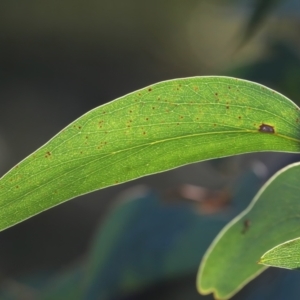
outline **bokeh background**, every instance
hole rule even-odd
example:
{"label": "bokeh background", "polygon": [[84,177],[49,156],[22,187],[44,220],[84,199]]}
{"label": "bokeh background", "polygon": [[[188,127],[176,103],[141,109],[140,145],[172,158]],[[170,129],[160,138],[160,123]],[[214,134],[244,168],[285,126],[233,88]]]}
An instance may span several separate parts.
{"label": "bokeh background", "polygon": [[[135,0],[62,1],[14,0],[0,0],[0,171],[2,175],[15,164],[35,150],[65,126],[88,110],[147,85],[167,79],[200,75],[229,75],[255,81],[273,88],[300,104],[300,3],[296,0],[184,0],[145,1]],[[0,299],[98,299],[102,300],[145,299],[212,299],[211,296],[199,296],[195,287],[197,269],[203,254],[219,230],[248,204],[259,188],[275,171],[293,161],[299,161],[297,154],[259,153],[209,161],[187,166],[168,172],[151,176],[83,196],[61,205],[0,233]],[[237,294],[233,299],[299,299],[300,291],[297,285],[299,274],[271,268]]]}

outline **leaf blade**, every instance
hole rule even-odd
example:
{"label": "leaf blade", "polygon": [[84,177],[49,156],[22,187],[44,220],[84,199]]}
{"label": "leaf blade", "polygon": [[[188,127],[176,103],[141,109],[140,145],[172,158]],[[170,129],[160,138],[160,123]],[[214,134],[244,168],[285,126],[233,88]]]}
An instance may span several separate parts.
{"label": "leaf blade", "polygon": [[[261,189],[255,197],[247,209],[225,226],[216,238],[204,256],[199,269],[197,281],[197,286],[201,293],[205,294],[214,293],[218,299],[228,299],[235,294],[249,282],[266,269],[266,265],[258,265],[259,258],[269,249],[289,239],[297,238],[300,227],[297,212],[300,208],[298,197],[298,184],[297,179],[300,175],[300,163],[295,163],[281,170],[270,179]],[[251,221],[249,227],[245,229],[245,220]]]}
{"label": "leaf blade", "polygon": [[[49,208],[80,195],[102,188],[198,161],[231,155],[256,151],[276,151],[299,152],[300,148],[299,138],[300,132],[298,124],[300,117],[299,108],[287,98],[261,85],[233,78],[211,76],[180,79],[161,82],[132,93],[92,110],[73,122],[43,146],[12,169],[0,179],[0,231]],[[261,132],[262,124],[274,127],[275,133]]]}
{"label": "leaf blade", "polygon": [[300,270],[300,257],[299,253],[300,245],[300,238],[295,238],[297,239],[290,240],[278,245],[264,253],[260,259],[258,263],[267,266],[277,267],[282,268],[294,270],[296,269]]}

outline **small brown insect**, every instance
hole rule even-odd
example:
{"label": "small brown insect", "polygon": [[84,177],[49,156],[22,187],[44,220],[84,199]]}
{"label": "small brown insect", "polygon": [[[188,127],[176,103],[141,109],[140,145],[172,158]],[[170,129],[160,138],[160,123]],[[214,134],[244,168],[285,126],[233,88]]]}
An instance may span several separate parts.
{"label": "small brown insect", "polygon": [[270,125],[264,124],[264,123],[260,125],[259,131],[262,132],[267,133],[271,133],[271,134],[275,133],[274,127]]}
{"label": "small brown insect", "polygon": [[246,219],[245,221],[244,219],[243,228],[243,229],[241,233],[244,234],[249,230],[251,223],[252,222],[248,219]]}

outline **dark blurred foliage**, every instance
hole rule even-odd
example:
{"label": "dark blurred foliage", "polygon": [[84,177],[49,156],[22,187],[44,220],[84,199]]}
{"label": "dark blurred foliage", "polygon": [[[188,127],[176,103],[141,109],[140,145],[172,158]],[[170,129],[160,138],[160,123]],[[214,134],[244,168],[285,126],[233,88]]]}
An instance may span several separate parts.
{"label": "dark blurred foliage", "polygon": [[[88,1],[74,1],[2,0],[0,4],[0,167],[2,174],[49,139],[66,125],[90,109],[152,83],[173,78],[200,75],[231,75],[255,81],[273,88],[299,103],[300,61],[300,6],[297,0],[278,1],[192,0],[140,1],[136,0]],[[151,176],[81,197],[61,205],[0,233],[0,273],[1,299],[68,299],[99,299],[100,291],[82,295],[82,281],[85,288],[92,287],[85,279],[88,264],[97,266],[97,272],[103,272],[103,265],[92,262],[91,257],[98,258],[97,251],[106,250],[105,264],[116,263],[119,281],[109,299],[201,299],[195,288],[195,276],[201,256],[219,229],[248,202],[261,184],[279,168],[294,160],[299,160],[297,155],[262,153],[245,155],[195,164],[161,174]],[[212,215],[205,215],[194,202],[181,199],[178,204],[176,194],[163,204],[165,208],[145,217],[148,221],[144,223],[143,218],[135,224],[145,242],[139,247],[134,247],[135,233],[129,238],[121,235],[133,231],[134,223],[119,236],[107,236],[120,244],[97,248],[97,239],[104,234],[105,225],[113,215],[112,205],[117,205],[118,193],[140,184],[147,185],[149,190],[155,190],[156,204],[165,200],[166,192],[183,184],[198,185],[207,189],[228,191],[233,200]],[[203,224],[190,237],[186,239],[176,259],[179,265],[185,266],[186,248],[199,249],[199,255],[191,256],[188,271],[180,268],[171,276],[162,271],[156,279],[146,280],[135,292],[132,288],[129,294],[123,289],[133,277],[143,276],[130,273],[133,265],[138,269],[144,265],[137,259],[143,252],[146,263],[152,241],[160,246],[169,242],[160,231],[164,229],[167,236],[170,229],[174,236],[183,232],[188,221]],[[269,270],[240,292],[234,299],[283,299],[283,292],[291,291],[291,300],[298,292],[290,285],[298,279],[287,271]],[[241,183],[236,179],[249,172],[255,174],[259,183],[248,182],[245,186],[245,202],[238,207],[234,199],[235,191]],[[159,260],[149,261],[153,271],[163,270],[176,248],[171,243]],[[106,271],[89,280],[96,280],[93,286],[100,287],[112,267],[108,267]],[[182,205],[181,211],[194,217],[183,217],[173,205]],[[122,246],[127,252],[122,261]]]}

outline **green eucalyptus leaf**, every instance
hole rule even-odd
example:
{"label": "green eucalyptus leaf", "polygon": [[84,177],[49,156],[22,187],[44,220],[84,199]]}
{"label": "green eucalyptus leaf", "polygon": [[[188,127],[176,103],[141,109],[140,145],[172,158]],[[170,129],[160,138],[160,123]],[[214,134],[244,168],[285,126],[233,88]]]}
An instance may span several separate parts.
{"label": "green eucalyptus leaf", "polygon": [[[287,240],[297,238],[300,230],[300,212],[299,189],[300,163],[295,163],[281,170],[270,179],[262,188],[253,200],[249,207],[226,226],[219,234],[209,248],[203,258],[198,274],[197,285],[200,292],[204,294],[214,293],[218,299],[228,299],[259,274],[265,270],[266,266],[258,264],[260,258],[266,251]],[[261,264],[266,258],[265,256],[260,261]],[[298,260],[295,254],[295,260]]]}
{"label": "green eucalyptus leaf", "polygon": [[299,108],[287,98],[278,93],[258,84],[233,78],[213,77],[199,77],[171,80],[155,84],[132,93],[90,111],[69,125],[47,143],[14,167],[0,179],[0,231],[47,209],[77,196],[147,175],[167,170],[187,164],[208,159],[256,151],[275,151],[300,152]]}
{"label": "green eucalyptus leaf", "polygon": [[259,261],[259,264],[276,267],[290,269],[300,269],[300,237],[295,239],[291,240],[278,245],[268,251],[263,255]]}

